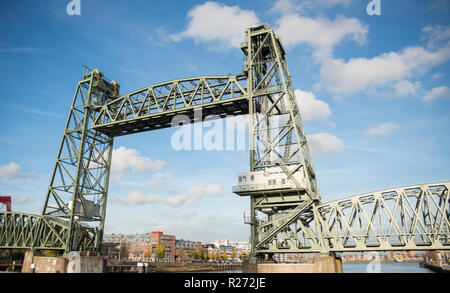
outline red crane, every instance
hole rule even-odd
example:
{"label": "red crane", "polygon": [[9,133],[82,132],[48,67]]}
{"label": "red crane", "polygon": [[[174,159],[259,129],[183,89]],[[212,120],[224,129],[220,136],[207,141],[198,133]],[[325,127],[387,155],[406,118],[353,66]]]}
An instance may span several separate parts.
{"label": "red crane", "polygon": [[6,212],[11,212],[11,196],[0,196],[0,203],[5,204],[6,206]]}

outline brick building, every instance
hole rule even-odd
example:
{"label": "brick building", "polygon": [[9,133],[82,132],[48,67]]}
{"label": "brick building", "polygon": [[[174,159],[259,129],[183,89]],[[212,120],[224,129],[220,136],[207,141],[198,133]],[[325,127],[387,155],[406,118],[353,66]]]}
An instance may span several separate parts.
{"label": "brick building", "polygon": [[144,259],[150,257],[151,250],[150,239],[149,235],[150,236],[148,233],[141,235],[138,235],[141,237],[137,237],[133,239],[135,241],[130,241],[126,243],[127,252],[130,258],[138,260],[139,259]]}
{"label": "brick building", "polygon": [[173,262],[175,261],[176,249],[176,237],[173,235],[167,235],[165,234],[161,231],[155,231],[151,233],[150,241],[151,245],[151,250],[152,258],[154,257],[156,261],[156,250],[159,245],[164,245],[165,249],[165,253],[164,258],[160,260],[158,258],[158,261],[169,262]]}

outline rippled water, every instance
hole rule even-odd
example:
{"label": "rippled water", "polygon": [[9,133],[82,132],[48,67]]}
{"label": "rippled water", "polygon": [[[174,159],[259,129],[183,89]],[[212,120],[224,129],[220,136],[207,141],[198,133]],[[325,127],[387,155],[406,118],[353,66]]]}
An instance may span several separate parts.
{"label": "rippled water", "polygon": [[360,263],[343,263],[343,269],[344,273],[434,273],[430,270],[425,268],[420,267],[419,263],[376,263],[372,264]]}
{"label": "rippled water", "polygon": [[[343,263],[343,272],[346,273],[433,273],[433,271],[419,266],[419,263],[378,263],[374,264],[360,263]],[[242,273],[242,270],[228,270],[230,271],[210,272],[213,273]]]}

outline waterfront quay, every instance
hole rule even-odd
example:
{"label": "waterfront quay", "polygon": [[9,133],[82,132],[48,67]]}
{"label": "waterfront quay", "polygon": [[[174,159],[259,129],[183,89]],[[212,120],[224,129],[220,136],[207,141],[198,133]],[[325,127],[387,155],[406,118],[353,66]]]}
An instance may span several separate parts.
{"label": "waterfront quay", "polygon": [[426,252],[423,257],[423,258],[419,263],[421,267],[426,268],[432,271],[442,273],[450,273],[450,253],[448,252]]}
{"label": "waterfront quay", "polygon": [[242,268],[241,264],[221,263],[210,263],[206,262],[194,263],[168,263],[146,262],[141,262],[130,260],[113,260],[109,259],[105,261],[104,273],[190,273],[213,272],[238,271]]}

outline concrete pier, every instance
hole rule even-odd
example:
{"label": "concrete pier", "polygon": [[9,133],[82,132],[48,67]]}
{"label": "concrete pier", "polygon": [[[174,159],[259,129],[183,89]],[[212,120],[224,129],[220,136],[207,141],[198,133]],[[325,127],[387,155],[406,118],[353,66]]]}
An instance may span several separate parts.
{"label": "concrete pier", "polygon": [[31,251],[26,252],[22,267],[22,273],[102,273],[104,270],[104,261],[102,257],[96,256],[81,256],[77,253],[74,253],[66,258],[62,257],[34,256],[36,255]]}
{"label": "concrete pier", "polygon": [[34,256],[34,252],[28,251],[30,252],[26,252],[22,267],[22,273],[67,273],[67,266],[68,260],[63,257],[56,257]]}
{"label": "concrete pier", "polygon": [[243,264],[243,273],[341,273],[343,272],[341,259],[334,256],[318,255],[314,257],[314,262],[312,263],[281,264],[275,263]]}
{"label": "concrete pier", "polygon": [[446,251],[438,250],[434,250],[436,251],[427,251],[424,255],[423,259],[424,260],[419,263],[421,267],[424,267],[429,269],[435,272],[448,273],[450,273],[450,252]]}

